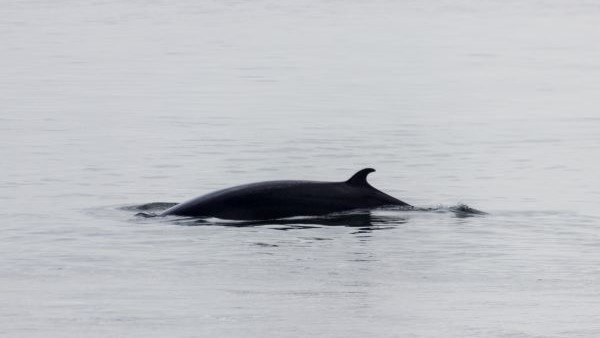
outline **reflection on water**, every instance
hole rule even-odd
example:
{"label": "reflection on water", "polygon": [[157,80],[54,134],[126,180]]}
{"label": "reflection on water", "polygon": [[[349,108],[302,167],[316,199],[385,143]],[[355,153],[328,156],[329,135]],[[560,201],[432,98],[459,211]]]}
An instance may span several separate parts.
{"label": "reflection on water", "polygon": [[[166,216],[161,222],[187,226],[210,226],[245,227],[264,226],[279,230],[308,229],[323,226],[341,226],[358,228],[357,233],[389,229],[407,222],[410,218],[402,214],[413,212],[453,213],[457,218],[463,218],[486,215],[486,213],[463,204],[447,207],[440,206],[432,208],[407,208],[394,206],[379,208],[372,211],[366,210],[358,210],[321,216],[294,217],[281,219],[244,221],[233,221],[209,218]],[[154,218],[165,210],[177,204],[166,202],[152,202],[144,204],[120,207],[119,209],[132,212],[141,211],[134,215],[143,218]],[[376,213],[382,210],[388,214]]]}
{"label": "reflection on water", "polygon": [[[394,226],[405,223],[407,219],[397,215],[374,215],[370,212],[365,210],[358,210],[349,212],[332,214],[323,216],[305,217],[299,217],[280,219],[253,221],[231,221],[225,220],[187,217],[167,216],[163,222],[187,226],[208,226],[247,227],[264,226],[279,230],[306,229],[322,226],[343,226],[357,228],[361,232],[376,230],[388,229]],[[155,202],[140,205],[120,207],[121,210],[130,211],[146,211],[135,214],[135,216],[145,218],[154,218],[158,214],[176,204],[177,203]],[[400,211],[407,211],[401,208],[395,208]],[[392,207],[383,210],[394,210]]]}
{"label": "reflection on water", "polygon": [[406,219],[400,217],[386,216],[375,216],[366,210],[366,212],[346,213],[317,217],[301,217],[289,219],[282,219],[259,221],[244,221],[238,222],[216,221],[198,219],[194,220],[177,220],[171,221],[175,224],[182,225],[214,225],[238,227],[257,226],[267,226],[275,229],[282,230],[311,228],[321,226],[342,226],[356,228],[361,231],[367,231],[387,229],[405,223]]}

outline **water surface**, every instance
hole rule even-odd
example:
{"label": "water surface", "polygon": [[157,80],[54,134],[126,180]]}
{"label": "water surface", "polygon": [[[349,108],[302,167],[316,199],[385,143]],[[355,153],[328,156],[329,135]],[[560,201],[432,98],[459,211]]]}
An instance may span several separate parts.
{"label": "water surface", "polygon": [[[599,7],[590,1],[374,1],[283,1],[226,2],[206,1],[115,1],[3,1],[0,15],[3,79],[0,83],[0,220],[0,335],[15,337],[268,337],[592,337],[600,335],[600,278],[599,181],[597,177],[600,131],[600,52]],[[178,202],[217,189],[248,182],[277,179],[344,180],[365,166],[378,169],[369,179],[374,186],[415,206],[440,208],[441,212],[402,212],[383,210],[326,224],[276,222],[239,228],[217,224],[181,224],[172,220],[141,219],[121,207],[153,202]],[[460,217],[444,209],[463,203],[490,213],[483,217]]]}

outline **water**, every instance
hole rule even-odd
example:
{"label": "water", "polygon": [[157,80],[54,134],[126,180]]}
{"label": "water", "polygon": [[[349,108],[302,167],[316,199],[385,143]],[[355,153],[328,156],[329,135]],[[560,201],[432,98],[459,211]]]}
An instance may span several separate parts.
{"label": "water", "polygon": [[[594,337],[600,335],[600,229],[598,162],[600,143],[600,84],[599,5],[590,1],[348,1],[229,1],[147,1],[6,1],[1,2],[0,23],[2,79],[0,83],[0,220],[0,335],[10,337],[265,337]],[[369,179],[374,186],[413,205],[439,208],[438,212],[402,212],[384,210],[323,224],[277,222],[248,227],[182,223],[172,220],[141,219],[122,207],[152,202],[178,202],[216,189],[249,182],[276,179],[344,180],[364,166],[378,169]],[[489,212],[487,216],[461,217],[446,210],[461,203]]]}

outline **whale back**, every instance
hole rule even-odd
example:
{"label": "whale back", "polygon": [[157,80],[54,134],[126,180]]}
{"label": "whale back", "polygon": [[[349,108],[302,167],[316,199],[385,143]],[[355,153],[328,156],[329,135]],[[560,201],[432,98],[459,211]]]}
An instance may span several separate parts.
{"label": "whale back", "polygon": [[247,184],[216,191],[177,205],[165,211],[162,215],[172,215],[213,217],[236,220],[260,220],[281,218],[297,216],[315,216],[356,209],[363,209],[374,208],[387,205],[397,205],[406,206],[409,205],[384,193],[370,186],[366,180],[367,175],[376,170],[367,168],[358,172],[345,182],[299,181],[295,180],[279,181],[270,181]]}

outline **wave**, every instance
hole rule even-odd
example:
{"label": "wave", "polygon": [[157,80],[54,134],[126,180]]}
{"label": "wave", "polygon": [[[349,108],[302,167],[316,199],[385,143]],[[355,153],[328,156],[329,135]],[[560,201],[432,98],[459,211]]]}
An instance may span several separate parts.
{"label": "wave", "polygon": [[[164,218],[167,222],[182,225],[193,226],[204,225],[217,225],[238,227],[268,225],[281,225],[299,227],[311,227],[311,225],[333,226],[340,225],[354,227],[365,227],[370,228],[380,225],[394,225],[406,223],[410,212],[437,213],[450,213],[460,218],[484,215],[488,214],[465,204],[458,204],[453,206],[417,207],[411,208],[392,206],[368,210],[359,209],[320,216],[302,216],[278,219],[253,221],[237,221],[214,218],[170,216]],[[177,204],[172,202],[151,202],[138,205],[123,206],[118,209],[127,211],[136,212],[135,216],[141,218],[152,218],[156,217],[169,208]],[[379,213],[377,211],[391,211],[392,213]]]}

